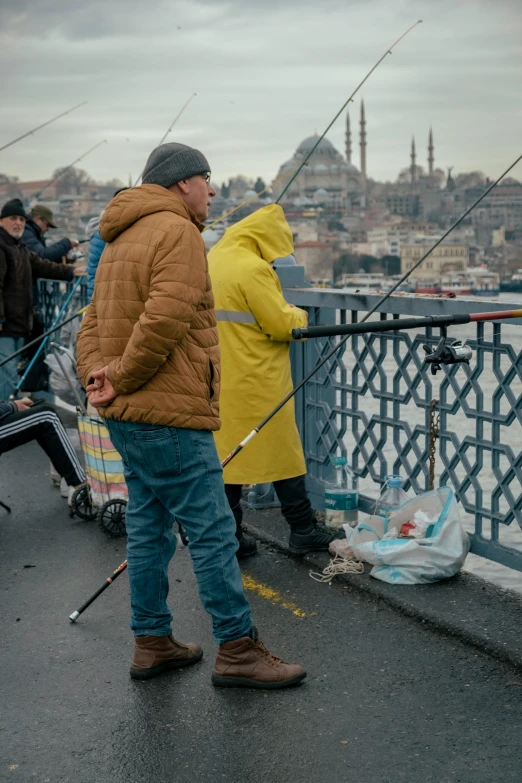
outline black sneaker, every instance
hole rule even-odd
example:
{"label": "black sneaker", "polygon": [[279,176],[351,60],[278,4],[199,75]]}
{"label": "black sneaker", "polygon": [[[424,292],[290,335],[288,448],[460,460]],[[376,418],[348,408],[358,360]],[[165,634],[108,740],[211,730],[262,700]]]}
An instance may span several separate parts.
{"label": "black sneaker", "polygon": [[246,558],[257,554],[257,542],[252,538],[243,534],[239,540],[239,548],[236,553],[236,556],[238,560]]}
{"label": "black sneaker", "polygon": [[292,554],[304,554],[315,551],[328,551],[329,545],[334,539],[335,535],[322,526],[313,526],[304,530],[292,530],[290,534],[289,543],[289,549]]}

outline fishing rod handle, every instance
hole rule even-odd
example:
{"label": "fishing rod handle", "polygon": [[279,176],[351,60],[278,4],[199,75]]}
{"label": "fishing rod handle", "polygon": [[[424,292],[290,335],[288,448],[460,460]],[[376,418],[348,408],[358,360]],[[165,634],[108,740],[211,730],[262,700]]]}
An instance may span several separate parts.
{"label": "fishing rod handle", "polygon": [[407,329],[423,328],[433,326],[448,326],[458,324],[466,324],[470,322],[471,318],[470,314],[456,314],[445,316],[434,316],[373,321],[369,321],[347,324],[336,324],[292,329],[292,336],[295,341],[306,338],[313,338],[361,334],[373,332],[386,332]]}
{"label": "fishing rod handle", "polygon": [[82,613],[106,590],[113,582],[127,567],[127,561],[125,560],[116,570],[111,577],[107,578],[100,588],[77,610],[74,611],[69,617],[70,622],[75,622]]}

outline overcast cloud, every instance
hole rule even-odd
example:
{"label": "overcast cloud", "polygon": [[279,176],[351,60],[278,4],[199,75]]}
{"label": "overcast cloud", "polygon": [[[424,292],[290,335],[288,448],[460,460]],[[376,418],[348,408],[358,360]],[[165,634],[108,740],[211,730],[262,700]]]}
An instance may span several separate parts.
{"label": "overcast cloud", "polygon": [[[1,145],[84,99],[89,104],[0,154],[0,171],[27,179],[47,178],[57,166],[68,164],[104,137],[109,142],[79,164],[97,179],[137,177],[146,158],[192,92],[197,94],[169,138],[199,147],[209,157],[216,183],[238,173],[271,179],[304,137],[322,131],[363,76],[393,41],[419,18],[425,20],[386,59],[364,87],[351,111],[355,162],[358,166],[357,124],[360,96],[366,100],[369,175],[377,179],[395,179],[399,169],[408,163],[411,137],[415,133],[420,164],[425,163],[428,128],[433,125],[437,165],[460,171],[478,169],[495,176],[522,151],[522,0],[245,0],[0,0]],[[344,122],[339,120],[328,137],[344,153]],[[522,167],[513,174],[522,179]]]}

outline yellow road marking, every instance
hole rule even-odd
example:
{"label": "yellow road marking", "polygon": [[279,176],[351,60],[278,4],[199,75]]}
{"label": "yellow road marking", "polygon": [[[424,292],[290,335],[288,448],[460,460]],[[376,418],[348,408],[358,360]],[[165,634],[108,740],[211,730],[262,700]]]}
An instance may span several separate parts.
{"label": "yellow road marking", "polygon": [[274,605],[278,605],[285,609],[290,610],[296,616],[300,618],[315,616],[317,612],[308,613],[292,602],[287,600],[280,592],[262,583],[258,582],[250,576],[243,574],[242,577],[245,590],[255,593]]}

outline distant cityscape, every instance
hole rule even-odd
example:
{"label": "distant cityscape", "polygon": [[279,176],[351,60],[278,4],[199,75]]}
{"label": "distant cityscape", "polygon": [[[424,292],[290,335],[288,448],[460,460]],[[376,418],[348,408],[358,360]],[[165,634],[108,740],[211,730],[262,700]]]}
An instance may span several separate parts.
{"label": "distant cityscape", "polygon": [[[313,134],[297,144],[294,154],[282,163],[269,188],[261,177],[254,179],[239,175],[215,187],[218,192],[212,203],[209,224],[247,201],[243,206],[203,235],[208,248],[218,241],[226,227],[279,197],[294,235],[296,262],[304,266],[306,279],[315,285],[363,288],[385,288],[394,277],[407,271],[486,188],[489,180],[480,171],[456,173],[453,168],[436,166],[435,132],[426,128],[426,166],[421,165],[416,139],[407,140],[411,155],[398,170],[396,182],[379,182],[371,177],[371,147],[368,141],[367,110],[362,102],[359,111],[359,166],[353,162],[352,120],[347,112],[344,155],[326,138],[320,141]],[[407,291],[495,295],[500,290],[522,291],[522,182],[506,177],[415,273]],[[49,180],[26,182],[0,174],[0,202],[19,196],[29,207],[41,202],[52,209],[60,227],[55,236],[72,235],[84,238],[114,193],[123,183],[115,179],[102,184],[93,182],[83,169],[66,168],[55,171]],[[316,144],[313,155],[294,180],[296,170]]]}

